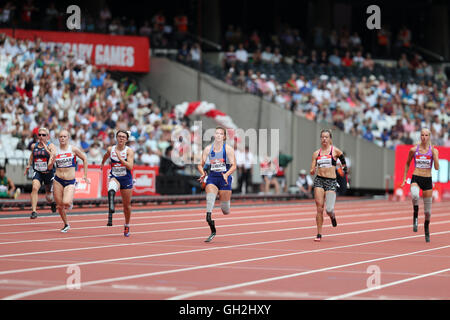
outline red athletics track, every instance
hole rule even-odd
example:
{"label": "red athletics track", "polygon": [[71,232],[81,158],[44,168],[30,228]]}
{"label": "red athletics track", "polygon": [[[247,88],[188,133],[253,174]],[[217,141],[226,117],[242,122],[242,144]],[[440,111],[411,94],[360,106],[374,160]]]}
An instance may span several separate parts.
{"label": "red athletics track", "polygon": [[[209,233],[202,204],[183,209],[179,206],[159,211],[134,207],[131,223],[131,237],[123,237],[123,213],[115,213],[113,227],[106,227],[106,213],[93,213],[105,208],[75,210],[92,214],[70,214],[69,219],[72,229],[65,235],[58,231],[63,226],[59,216],[41,216],[35,220],[29,220],[28,213],[22,217],[0,219],[0,298],[5,299],[175,299],[228,300],[271,299],[450,299],[450,201],[433,203],[430,244],[424,241],[422,202],[420,206],[419,233],[412,232],[412,210],[410,202],[393,202],[382,200],[356,200],[346,201],[338,199],[336,204],[337,228],[332,228],[329,218],[325,215],[322,243],[312,241],[316,233],[315,220],[315,206],[312,200],[299,202],[254,204],[247,206],[233,206],[230,216],[223,216],[217,208],[212,217],[216,220],[217,236],[211,243],[203,243]],[[81,289],[70,288],[71,280],[79,274]],[[379,283],[370,280],[378,275]]]}

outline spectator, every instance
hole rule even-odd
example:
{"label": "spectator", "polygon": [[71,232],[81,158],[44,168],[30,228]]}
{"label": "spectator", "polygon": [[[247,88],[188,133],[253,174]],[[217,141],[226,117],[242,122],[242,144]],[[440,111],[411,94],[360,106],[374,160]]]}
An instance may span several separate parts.
{"label": "spectator", "polygon": [[308,64],[311,65],[317,65],[319,62],[317,55],[317,54],[316,50],[312,50],[310,55],[308,59]]}
{"label": "spectator", "polygon": [[269,194],[270,186],[274,186],[275,190],[275,194],[279,194],[280,192],[280,186],[276,177],[276,175],[277,169],[275,164],[272,160],[267,157],[260,163],[260,170],[263,180],[262,188],[262,192],[265,194]]}
{"label": "spectator", "polygon": [[245,50],[244,45],[243,43],[239,43],[238,48],[235,53],[236,59],[236,60],[245,64],[248,62],[248,53],[246,49]]}
{"label": "spectator", "polygon": [[337,48],[335,48],[334,50],[333,48],[333,52],[329,57],[329,63],[332,65],[336,66],[340,66],[341,64],[341,59],[339,55],[339,52]]}
{"label": "spectator", "polygon": [[346,51],[345,54],[345,55],[341,60],[342,67],[343,66],[348,67],[352,66],[353,62],[353,61],[350,55],[350,51]]}
{"label": "spectator", "polygon": [[150,37],[150,36],[152,32],[152,28],[151,30],[150,24],[148,20],[147,19],[141,27],[140,27],[139,31],[139,35],[143,36]]}
{"label": "spectator", "polygon": [[356,50],[361,51],[359,50],[361,47],[361,40],[357,32],[354,32],[350,38],[349,37],[349,41],[350,49],[352,50]]}
{"label": "spectator", "polygon": [[181,48],[178,50],[177,59],[178,61],[183,62],[187,62],[189,59],[189,51],[187,43],[183,43]]}
{"label": "spectator", "polygon": [[191,62],[192,61],[200,63],[199,62],[201,61],[202,51],[201,53],[201,48],[199,43],[194,43],[190,50],[190,54],[189,54]]}
{"label": "spectator", "polygon": [[359,50],[358,50],[356,55],[353,57],[353,61],[352,65],[359,67],[363,67],[364,61],[364,57],[362,56],[362,52]]}
{"label": "spectator", "polygon": [[8,198],[17,199],[21,192],[21,190],[15,186],[13,181],[5,175],[6,171],[4,167],[0,167],[0,198]]}
{"label": "spectator", "polygon": [[299,175],[295,185],[299,188],[299,192],[301,197],[311,199],[313,196],[313,183],[312,179],[309,174],[308,176],[306,170],[303,169],[299,171]]}
{"label": "spectator", "polygon": [[374,67],[374,62],[370,53],[366,53],[366,56],[362,64],[363,67],[369,69],[371,71],[373,71]]}
{"label": "spectator", "polygon": [[298,64],[302,64],[303,65],[307,63],[307,57],[304,56],[303,51],[302,49],[298,49],[298,50],[295,57],[294,62]]}
{"label": "spectator", "polygon": [[273,60],[273,54],[270,46],[267,46],[264,51],[261,55],[261,62],[265,64],[271,64]]}
{"label": "spectator", "polygon": [[389,56],[390,54],[390,33],[388,29],[383,26],[378,30],[377,35],[377,41],[378,47],[377,51],[379,56],[385,58]]}
{"label": "spectator", "polygon": [[13,4],[12,2],[8,1],[3,8],[3,9],[0,13],[0,25],[7,27],[11,25],[11,20],[14,14],[14,12],[16,8]]}
{"label": "spectator", "polygon": [[274,54],[273,52],[272,60],[271,60],[274,65],[277,65],[283,62],[283,57],[280,52],[280,50],[278,47],[274,49]]}
{"label": "spectator", "polygon": [[236,54],[234,45],[229,45],[228,50],[225,54],[223,61],[223,67],[226,69],[234,68],[235,67],[236,59]]}

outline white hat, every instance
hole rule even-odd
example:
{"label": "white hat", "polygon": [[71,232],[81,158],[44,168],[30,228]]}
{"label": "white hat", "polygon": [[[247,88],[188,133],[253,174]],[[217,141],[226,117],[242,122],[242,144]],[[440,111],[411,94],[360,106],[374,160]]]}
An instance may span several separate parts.
{"label": "white hat", "polygon": [[306,175],[306,170],[302,169],[299,171],[299,174],[304,175]]}

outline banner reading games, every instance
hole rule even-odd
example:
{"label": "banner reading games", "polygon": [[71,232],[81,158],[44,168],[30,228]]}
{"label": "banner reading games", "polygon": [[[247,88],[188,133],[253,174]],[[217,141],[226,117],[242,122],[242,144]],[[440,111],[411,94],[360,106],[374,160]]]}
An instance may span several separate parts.
{"label": "banner reading games", "polygon": [[0,33],[4,33],[18,39],[27,39],[32,40],[41,39],[41,47],[45,49],[48,47],[52,48],[56,45],[60,45],[65,56],[71,53],[76,57],[98,67],[104,67],[110,70],[115,70],[137,72],[149,72],[150,68],[149,41],[147,37],[137,36],[127,36],[74,32],[60,32],[17,29],[13,31],[12,29],[0,29]]}
{"label": "banner reading games", "polygon": [[[439,152],[439,171],[435,170],[433,164],[432,175],[434,189],[440,189],[442,193],[442,198],[450,198],[450,180],[449,182],[450,174],[449,168],[450,154],[450,148],[446,147],[436,146],[435,147]],[[400,188],[403,178],[407,158],[409,150],[414,146],[412,145],[399,145],[396,147],[395,156],[394,181],[394,190]],[[407,183],[403,188],[403,195],[408,196],[410,192],[410,180],[412,176],[412,172],[414,171],[414,160],[411,160],[410,167],[407,176]]]}

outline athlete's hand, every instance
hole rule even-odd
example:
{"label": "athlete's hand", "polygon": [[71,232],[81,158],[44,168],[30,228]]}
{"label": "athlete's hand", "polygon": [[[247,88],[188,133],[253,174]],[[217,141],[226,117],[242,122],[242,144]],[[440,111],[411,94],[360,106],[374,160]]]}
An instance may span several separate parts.
{"label": "athlete's hand", "polygon": [[203,176],[202,174],[198,180],[201,184],[206,176],[206,173],[203,173]]}
{"label": "athlete's hand", "polygon": [[25,169],[24,176],[26,176],[30,168],[30,165],[28,165]]}
{"label": "athlete's hand", "polygon": [[116,153],[115,151],[117,157],[120,162],[122,162],[123,159],[122,158],[119,151],[118,153],[116,149]]}
{"label": "athlete's hand", "polygon": [[86,182],[84,183],[90,184],[90,179],[86,177],[83,177],[83,180]]}
{"label": "athlete's hand", "polygon": [[315,175],[316,168],[314,168],[310,170],[310,175],[313,176]]}
{"label": "athlete's hand", "polygon": [[228,184],[228,180],[229,174],[225,173],[222,173],[224,179],[226,184]]}

